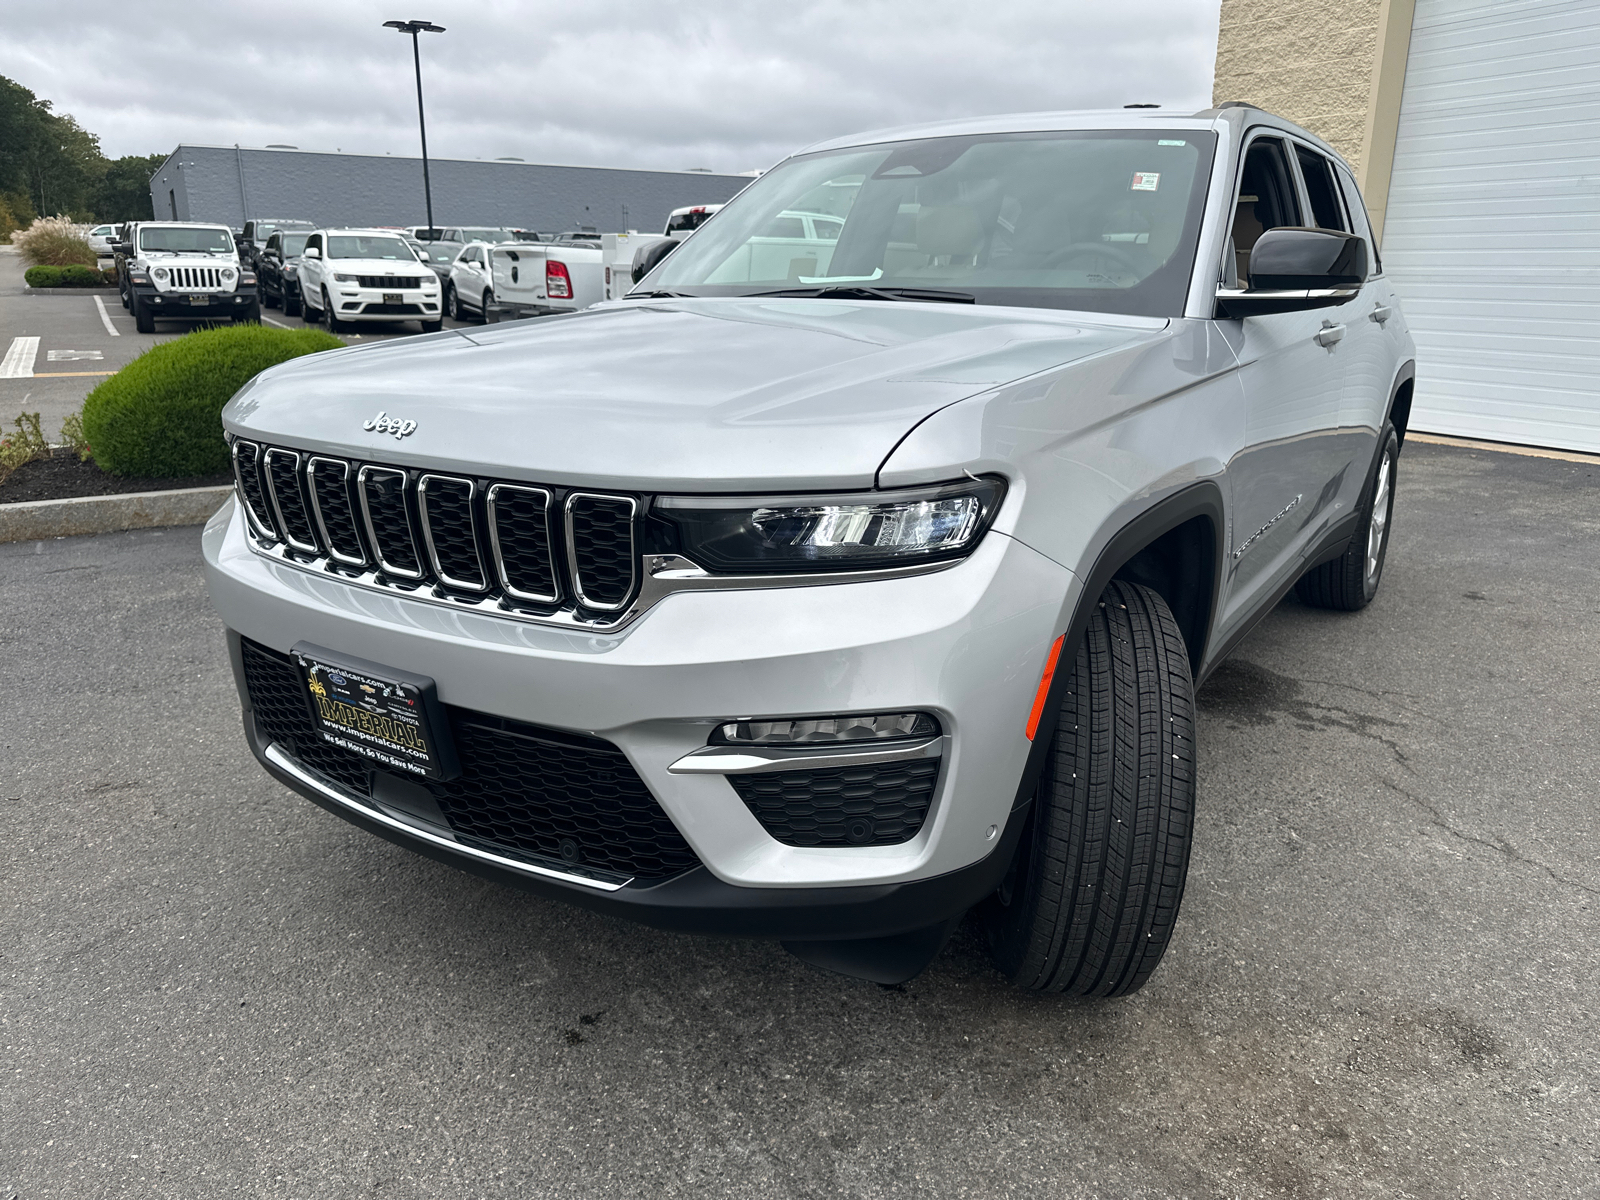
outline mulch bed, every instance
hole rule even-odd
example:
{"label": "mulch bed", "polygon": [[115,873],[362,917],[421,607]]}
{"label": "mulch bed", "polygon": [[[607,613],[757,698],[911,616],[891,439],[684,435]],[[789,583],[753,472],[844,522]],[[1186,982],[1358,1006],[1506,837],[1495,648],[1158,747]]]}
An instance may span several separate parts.
{"label": "mulch bed", "polygon": [[0,504],[222,485],[230,485],[233,481],[231,473],[185,478],[139,478],[114,476],[104,472],[93,462],[82,463],[71,450],[56,450],[51,457],[25,464],[0,483]]}

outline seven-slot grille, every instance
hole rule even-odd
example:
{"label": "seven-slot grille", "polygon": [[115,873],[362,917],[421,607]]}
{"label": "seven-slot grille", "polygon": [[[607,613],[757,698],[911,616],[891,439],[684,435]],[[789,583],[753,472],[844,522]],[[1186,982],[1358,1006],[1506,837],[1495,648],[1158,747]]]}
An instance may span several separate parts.
{"label": "seven-slot grille", "polygon": [[220,290],[224,286],[221,276],[221,269],[214,267],[180,267],[168,268],[170,282],[172,290]]}
{"label": "seven-slot grille", "polygon": [[608,615],[625,610],[638,591],[639,565],[635,528],[642,506],[634,496],[573,491],[353,461],[235,439],[233,449],[236,483],[255,540],[278,545],[296,561],[355,576],[364,584],[408,591],[431,585],[436,595],[463,601],[495,601],[506,608],[543,616],[554,610]]}
{"label": "seven-slot grille", "polygon": [[408,276],[399,277],[387,276],[364,276],[358,276],[359,284],[362,288],[394,290],[421,289],[424,284],[424,278]]}

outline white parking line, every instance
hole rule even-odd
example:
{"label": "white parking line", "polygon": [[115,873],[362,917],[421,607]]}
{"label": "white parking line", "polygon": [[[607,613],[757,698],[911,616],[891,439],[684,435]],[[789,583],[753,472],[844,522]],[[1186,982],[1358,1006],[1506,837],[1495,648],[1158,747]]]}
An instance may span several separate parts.
{"label": "white parking line", "polygon": [[269,324],[279,328],[288,329],[293,327],[262,314],[261,319],[263,323]]}
{"label": "white parking line", "polygon": [[33,364],[37,354],[41,338],[37,336],[14,338],[4,358],[0,360],[0,379],[30,378],[34,376]]}
{"label": "white parking line", "polygon": [[110,336],[120,336],[120,332],[115,328],[102,299],[98,294],[93,297],[103,324]]}

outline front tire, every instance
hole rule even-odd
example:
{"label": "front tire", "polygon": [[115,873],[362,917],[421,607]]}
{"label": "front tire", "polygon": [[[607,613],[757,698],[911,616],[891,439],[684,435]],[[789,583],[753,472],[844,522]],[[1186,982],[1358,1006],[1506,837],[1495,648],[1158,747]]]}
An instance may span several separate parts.
{"label": "front tire", "polygon": [[280,296],[275,296],[266,286],[264,282],[260,285],[260,302],[262,306],[269,309],[281,307],[283,302]]}
{"label": "front tire", "polygon": [[445,296],[444,300],[445,314],[451,321],[459,322],[463,320],[456,291],[453,286],[447,285],[445,289]]}
{"label": "front tire", "polygon": [[1296,583],[1296,595],[1305,605],[1343,611],[1359,611],[1373,600],[1380,584],[1387,551],[1394,498],[1399,448],[1398,436],[1392,425],[1386,424],[1380,437],[1379,452],[1369,476],[1358,511],[1357,531],[1342,556],[1311,569]]}
{"label": "front tire", "polygon": [[1088,997],[1123,996],[1142,987],[1162,958],[1175,924],[1187,876],[1195,792],[1194,692],[1185,642],[1162,596],[1141,585],[1113,580],[1101,597],[1073,662],[1044,771],[1011,872],[981,912],[998,966],[1012,981],[1026,988]]}
{"label": "front tire", "polygon": [[479,318],[479,323],[484,324],[490,323],[490,309],[494,302],[492,290],[485,290],[480,299]]}
{"label": "front tire", "polygon": [[233,324],[261,324],[261,305],[258,301],[249,305],[240,313],[234,316]]}
{"label": "front tire", "polygon": [[326,324],[329,333],[337,333],[340,328],[340,323],[335,311],[332,299],[324,287],[321,291],[322,307],[322,319]]}
{"label": "front tire", "polygon": [[155,321],[149,306],[141,302],[136,293],[130,297],[130,307],[134,317],[137,332],[145,334],[155,334]]}

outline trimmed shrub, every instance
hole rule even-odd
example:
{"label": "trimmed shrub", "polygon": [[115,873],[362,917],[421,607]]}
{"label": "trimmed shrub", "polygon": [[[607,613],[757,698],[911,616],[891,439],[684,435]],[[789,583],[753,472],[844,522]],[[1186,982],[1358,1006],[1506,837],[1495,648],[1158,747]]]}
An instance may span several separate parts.
{"label": "trimmed shrub", "polygon": [[154,347],[92,390],[84,402],[81,429],[99,467],[114,475],[181,478],[221,473],[229,467],[229,456],[219,415],[225,403],[247,382],[264,369],[296,357],[345,345],[337,337],[319,330],[284,330],[262,325],[246,324],[197,331]]}
{"label": "trimmed shrub", "polygon": [[49,265],[32,266],[26,270],[24,275],[26,286],[40,288],[61,286],[63,268]]}
{"label": "trimmed shrub", "polygon": [[92,268],[97,265],[97,256],[86,240],[87,226],[75,223],[65,216],[36,218],[27,229],[13,235],[12,240],[27,261],[35,265],[67,266],[77,264]]}
{"label": "trimmed shrub", "polygon": [[96,268],[75,264],[61,268],[61,278],[63,286],[79,286],[84,287],[101,286],[103,282],[103,273]]}

